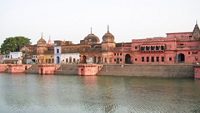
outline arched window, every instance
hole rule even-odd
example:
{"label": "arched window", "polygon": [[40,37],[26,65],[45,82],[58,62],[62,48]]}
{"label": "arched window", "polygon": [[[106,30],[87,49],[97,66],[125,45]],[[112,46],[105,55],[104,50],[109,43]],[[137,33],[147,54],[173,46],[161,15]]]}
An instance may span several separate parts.
{"label": "arched window", "polygon": [[125,63],[127,64],[131,64],[132,62],[131,63],[131,58],[130,54],[126,54],[125,57]]}
{"label": "arched window", "polygon": [[56,58],[56,63],[59,64],[60,64],[60,57],[58,55]]}
{"label": "arched window", "polygon": [[181,54],[178,54],[178,63],[184,63],[185,61],[185,55],[183,53],[179,53]]}
{"label": "arched window", "polygon": [[72,58],[70,56],[69,61],[69,63],[72,63]]}
{"label": "arched window", "polygon": [[82,63],[86,63],[86,56],[84,54],[82,61]]}

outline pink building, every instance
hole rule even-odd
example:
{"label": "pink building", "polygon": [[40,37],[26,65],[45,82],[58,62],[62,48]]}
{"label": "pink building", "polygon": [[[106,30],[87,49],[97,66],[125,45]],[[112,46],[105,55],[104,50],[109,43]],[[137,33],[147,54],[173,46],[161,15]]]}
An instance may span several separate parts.
{"label": "pink building", "polygon": [[172,64],[181,63],[190,64],[199,63],[200,61],[200,31],[198,25],[196,24],[193,31],[191,32],[185,32],[171,33],[167,33],[167,36],[165,37],[148,38],[144,39],[134,39],[132,40],[131,51],[132,51],[131,55],[131,59],[132,63],[137,64]]}

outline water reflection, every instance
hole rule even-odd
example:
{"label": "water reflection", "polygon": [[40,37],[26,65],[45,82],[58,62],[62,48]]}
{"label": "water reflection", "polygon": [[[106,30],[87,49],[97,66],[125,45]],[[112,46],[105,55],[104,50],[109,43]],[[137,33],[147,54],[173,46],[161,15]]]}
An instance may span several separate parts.
{"label": "water reflection", "polygon": [[119,113],[142,112],[146,113],[153,112],[188,112],[186,113],[200,112],[200,80],[186,79],[169,79],[147,78],[123,77],[90,76],[52,76],[48,75],[44,76],[36,75],[18,75],[0,74],[0,112],[13,113],[23,112],[27,113],[67,113],[65,112],[74,113]]}

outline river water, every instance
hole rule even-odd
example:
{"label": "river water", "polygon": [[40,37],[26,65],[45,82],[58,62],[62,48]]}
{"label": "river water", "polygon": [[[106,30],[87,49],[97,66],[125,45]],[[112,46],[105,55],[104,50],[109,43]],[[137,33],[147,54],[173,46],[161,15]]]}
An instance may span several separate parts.
{"label": "river water", "polygon": [[74,76],[52,75],[43,75],[45,76],[31,74],[25,75],[21,74],[17,75],[5,74],[0,74],[0,113],[200,113],[200,80],[188,79],[178,79],[156,78],[148,78],[126,77],[102,76]]}

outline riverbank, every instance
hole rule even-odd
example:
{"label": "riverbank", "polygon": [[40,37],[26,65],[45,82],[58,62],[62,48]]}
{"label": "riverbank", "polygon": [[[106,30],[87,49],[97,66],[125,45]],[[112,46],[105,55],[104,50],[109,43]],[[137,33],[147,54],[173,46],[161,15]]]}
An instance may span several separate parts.
{"label": "riverbank", "polygon": [[[200,75],[200,66],[192,65],[181,64],[171,65],[146,65],[126,64],[122,65],[116,64],[112,65],[111,64],[107,65],[100,65],[101,67],[100,69],[98,64],[96,68],[99,68],[95,70],[96,72],[92,75],[103,76],[111,76],[109,75],[116,76],[133,76],[152,77],[169,77],[186,78],[184,77],[191,78],[195,78],[195,75],[198,76]],[[7,73],[17,73],[36,74],[46,74],[65,75],[82,75],[80,71],[87,71],[87,75],[94,70],[96,64],[63,64],[59,65],[49,64],[43,64],[25,65],[19,64],[21,65],[15,64],[8,64],[10,65],[4,64],[0,64],[0,72]],[[84,70],[79,68],[85,66]]]}

